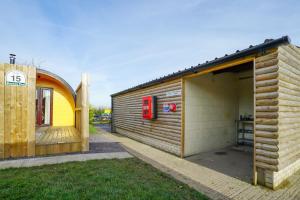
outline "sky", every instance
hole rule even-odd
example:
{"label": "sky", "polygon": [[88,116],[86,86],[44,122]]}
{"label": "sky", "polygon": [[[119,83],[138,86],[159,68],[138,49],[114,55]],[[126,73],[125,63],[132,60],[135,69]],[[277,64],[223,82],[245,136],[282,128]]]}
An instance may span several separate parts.
{"label": "sky", "polygon": [[243,49],[249,46],[261,43],[267,38],[276,38],[286,35],[290,36],[293,44],[300,45],[300,1],[296,0],[292,1],[226,0],[147,0],[88,0],[84,1],[68,0],[0,0],[0,63],[9,62],[9,53],[15,53],[17,64],[33,64],[63,77],[75,90],[79,83],[83,72],[90,73],[90,101],[92,105],[110,107],[110,95],[128,88],[173,72],[234,52],[238,49]]}

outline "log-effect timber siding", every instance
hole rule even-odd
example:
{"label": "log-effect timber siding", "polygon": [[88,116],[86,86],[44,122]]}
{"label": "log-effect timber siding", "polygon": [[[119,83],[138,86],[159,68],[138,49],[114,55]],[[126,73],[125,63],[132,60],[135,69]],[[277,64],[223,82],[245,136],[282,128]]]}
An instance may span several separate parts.
{"label": "log-effect timber siding", "polygon": [[255,163],[256,167],[273,171],[278,171],[278,103],[278,53],[276,50],[275,52],[259,57],[255,59],[255,100],[256,104],[255,109],[256,113],[255,114]]}
{"label": "log-effect timber siding", "polygon": [[[256,137],[255,152],[255,163],[256,167],[266,170],[265,176],[270,176],[265,178],[266,184],[274,188],[280,184],[285,179],[292,174],[291,167],[295,163],[299,163],[300,155],[300,49],[292,45],[279,46],[276,52],[257,58],[255,62],[256,98],[256,118],[255,133]],[[296,170],[300,168],[300,163],[299,166],[293,166],[292,170]],[[269,177],[270,181],[266,181]]]}
{"label": "log-effect timber siding", "polygon": [[278,114],[279,120],[278,130],[279,134],[279,170],[282,169],[296,161],[300,158],[300,49],[294,46],[289,45],[279,47],[278,52],[278,65],[280,70],[279,79],[279,110]]}
{"label": "log-effect timber siding", "polygon": [[[124,135],[160,149],[174,154],[180,156],[181,152],[181,115],[182,107],[181,103],[182,99],[181,95],[177,96],[167,97],[165,92],[177,90],[182,90],[182,83],[180,78],[178,80],[143,89],[117,96],[112,96],[113,120],[113,131]],[[153,120],[144,120],[142,117],[142,97],[150,95],[157,96],[157,119]],[[177,107],[177,111],[172,113],[172,112],[165,113],[162,109],[164,103],[176,103]]]}
{"label": "log-effect timber siding", "polygon": [[286,45],[278,47],[278,64],[279,68],[278,87],[279,85],[278,91],[279,95],[278,100],[278,149],[279,147],[278,156],[279,154],[278,165],[279,172],[280,173],[276,174],[278,183],[282,181],[290,175],[300,168],[300,50],[298,47],[291,45]]}

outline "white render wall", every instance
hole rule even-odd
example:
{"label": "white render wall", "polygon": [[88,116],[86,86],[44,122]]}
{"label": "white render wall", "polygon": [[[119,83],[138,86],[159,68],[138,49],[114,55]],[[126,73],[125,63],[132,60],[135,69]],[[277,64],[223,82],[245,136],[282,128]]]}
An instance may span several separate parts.
{"label": "white render wall", "polygon": [[[239,77],[246,77],[247,73],[243,73],[238,74],[232,73],[225,73],[214,75],[211,73],[186,80],[185,85],[185,136],[184,155],[188,156],[203,152],[210,151],[232,145],[236,143],[236,126],[235,121],[239,116],[241,114],[253,114],[253,79],[245,79],[239,80]],[[252,70],[248,74],[251,74]]]}
{"label": "white render wall", "polygon": [[249,71],[248,71],[237,74],[238,82],[237,81],[238,87],[238,97],[239,111],[239,115],[251,115],[253,116],[254,107],[253,80],[253,71],[251,70]]}

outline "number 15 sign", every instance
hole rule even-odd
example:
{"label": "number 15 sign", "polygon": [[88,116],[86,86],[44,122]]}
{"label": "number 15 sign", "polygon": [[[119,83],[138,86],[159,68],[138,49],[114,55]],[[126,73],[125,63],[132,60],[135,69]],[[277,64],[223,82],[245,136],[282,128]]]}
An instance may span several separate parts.
{"label": "number 15 sign", "polygon": [[7,72],[5,77],[5,81],[6,85],[17,86],[25,86],[26,84],[26,75],[21,71],[14,70]]}

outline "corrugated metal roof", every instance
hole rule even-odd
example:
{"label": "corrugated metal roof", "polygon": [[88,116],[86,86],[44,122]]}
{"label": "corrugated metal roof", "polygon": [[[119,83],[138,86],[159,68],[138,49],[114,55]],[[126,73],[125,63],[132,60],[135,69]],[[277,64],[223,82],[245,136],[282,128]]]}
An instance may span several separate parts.
{"label": "corrugated metal roof", "polygon": [[263,43],[256,45],[255,46],[251,45],[247,48],[242,50],[237,50],[233,53],[228,55],[226,53],[223,57],[217,58],[217,56],[214,60],[208,61],[204,62],[206,63],[199,64],[196,66],[192,66],[189,68],[185,68],[184,70],[180,70],[171,74],[166,75],[164,76],[144,83],[127,89],[113,94],[110,96],[115,96],[126,93],[134,91],[140,89],[148,87],[171,80],[182,77],[186,75],[196,73],[202,70],[212,67],[221,63],[227,62],[230,61],[247,56],[262,52],[268,49],[276,47],[282,44],[290,43],[290,39],[287,35],[277,39],[266,39]]}

